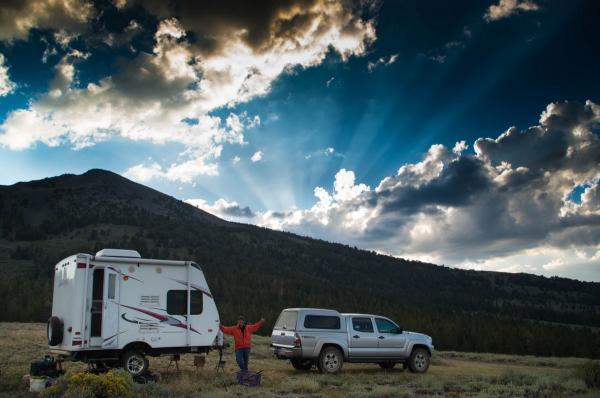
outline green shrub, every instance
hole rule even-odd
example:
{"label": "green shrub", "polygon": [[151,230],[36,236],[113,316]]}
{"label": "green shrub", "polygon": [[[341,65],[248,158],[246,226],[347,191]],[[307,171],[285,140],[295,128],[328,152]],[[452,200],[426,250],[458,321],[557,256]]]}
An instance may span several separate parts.
{"label": "green shrub", "polygon": [[582,365],[578,368],[577,373],[580,378],[585,382],[588,387],[593,388],[600,388],[600,361],[590,361]]}
{"label": "green shrub", "polygon": [[132,377],[125,371],[120,369],[118,370],[112,370],[106,373],[97,375],[96,374],[80,372],[81,373],[75,373],[59,378],[57,384],[45,390],[42,394],[42,398],[134,398]]}

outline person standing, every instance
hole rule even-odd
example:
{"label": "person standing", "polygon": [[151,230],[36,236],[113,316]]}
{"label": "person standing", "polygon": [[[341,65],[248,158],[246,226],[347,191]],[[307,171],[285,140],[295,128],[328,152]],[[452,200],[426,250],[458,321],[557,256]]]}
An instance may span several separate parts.
{"label": "person standing", "polygon": [[264,318],[253,324],[247,324],[243,315],[239,315],[236,326],[226,326],[220,325],[220,329],[223,333],[228,334],[233,336],[235,344],[235,354],[237,363],[241,370],[248,370],[250,352],[252,344],[252,334],[261,328],[265,322]]}

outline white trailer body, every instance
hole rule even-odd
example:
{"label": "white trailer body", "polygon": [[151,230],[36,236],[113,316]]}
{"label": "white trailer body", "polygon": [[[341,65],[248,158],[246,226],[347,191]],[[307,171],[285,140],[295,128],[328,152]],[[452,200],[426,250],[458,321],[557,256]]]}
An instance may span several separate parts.
{"label": "white trailer body", "polygon": [[142,259],[136,251],[112,249],[104,249],[94,256],[87,254],[77,254],[60,261],[55,267],[52,313],[48,326],[48,335],[51,351],[63,357],[88,362],[100,358],[118,360],[128,351],[136,351],[146,355],[154,355],[210,351],[219,330],[219,314],[214,300],[202,271],[198,265],[191,261],[182,261]]}

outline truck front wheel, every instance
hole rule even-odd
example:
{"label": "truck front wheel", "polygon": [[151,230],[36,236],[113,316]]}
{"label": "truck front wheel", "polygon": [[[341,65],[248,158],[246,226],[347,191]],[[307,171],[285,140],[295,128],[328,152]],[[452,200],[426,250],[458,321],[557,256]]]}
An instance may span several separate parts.
{"label": "truck front wheel", "polygon": [[123,356],[122,362],[123,368],[133,376],[139,376],[144,374],[148,371],[149,365],[148,360],[142,352],[138,351],[127,351]]}
{"label": "truck front wheel", "polygon": [[342,368],[343,364],[343,354],[338,348],[334,347],[327,347],[321,351],[318,362],[318,368],[321,373],[335,373],[339,372]]}
{"label": "truck front wheel", "polygon": [[426,349],[422,348],[414,348],[409,359],[409,367],[412,373],[425,373],[428,369],[430,362],[430,354]]}
{"label": "truck front wheel", "polygon": [[300,370],[307,371],[311,369],[314,363],[310,360],[298,359],[291,359],[290,361],[292,365],[295,369]]}

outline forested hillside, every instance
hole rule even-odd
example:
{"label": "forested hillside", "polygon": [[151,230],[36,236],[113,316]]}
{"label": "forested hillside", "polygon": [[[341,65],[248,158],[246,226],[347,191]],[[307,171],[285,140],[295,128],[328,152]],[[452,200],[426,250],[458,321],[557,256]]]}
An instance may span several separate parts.
{"label": "forested hillside", "polygon": [[104,247],[136,249],[145,257],[194,260],[202,265],[225,323],[232,322],[240,312],[251,318],[267,317],[270,325],[262,331],[268,333],[281,308],[296,306],[328,307],[343,311],[381,313],[394,318],[406,329],[422,331],[433,336],[435,346],[442,349],[564,356],[583,356],[600,357],[600,284],[522,274],[467,271],[393,258],[345,246],[248,225],[227,222],[173,198],[107,171],[91,170],[83,175],[68,175],[0,187],[0,267],[3,277],[0,281],[1,321],[45,321],[50,315],[53,265],[66,256],[79,252],[94,253]]}

